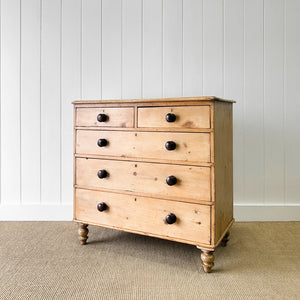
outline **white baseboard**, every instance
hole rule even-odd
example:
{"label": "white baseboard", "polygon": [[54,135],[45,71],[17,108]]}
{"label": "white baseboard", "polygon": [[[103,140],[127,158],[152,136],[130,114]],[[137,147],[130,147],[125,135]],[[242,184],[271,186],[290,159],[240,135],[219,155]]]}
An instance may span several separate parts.
{"label": "white baseboard", "polygon": [[73,217],[73,205],[71,204],[25,204],[23,205],[0,205],[0,221],[71,221]]}
{"label": "white baseboard", "polygon": [[235,220],[239,222],[266,221],[300,221],[300,205],[278,206],[270,206],[240,205],[234,205],[234,214]]}
{"label": "white baseboard", "polygon": [[[72,204],[30,204],[25,205],[0,205],[0,221],[71,221],[73,217],[73,208]],[[268,221],[300,221],[300,205],[286,206],[261,206],[239,205],[234,205],[234,217],[237,222]]]}

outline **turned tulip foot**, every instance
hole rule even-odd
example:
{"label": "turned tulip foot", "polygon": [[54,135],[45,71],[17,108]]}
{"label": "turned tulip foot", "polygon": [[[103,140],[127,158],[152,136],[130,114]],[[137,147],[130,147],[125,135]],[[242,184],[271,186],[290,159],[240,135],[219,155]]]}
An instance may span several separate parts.
{"label": "turned tulip foot", "polygon": [[205,250],[202,249],[201,257],[203,269],[204,269],[204,272],[209,273],[210,273],[214,265],[214,256],[213,251]]}
{"label": "turned tulip foot", "polygon": [[88,238],[88,233],[89,231],[87,227],[88,227],[88,224],[78,223],[78,228],[79,240],[82,245],[85,245]]}
{"label": "turned tulip foot", "polygon": [[223,238],[221,242],[221,246],[224,247],[226,247],[227,243],[229,240],[229,235],[230,235],[229,231],[228,231]]}

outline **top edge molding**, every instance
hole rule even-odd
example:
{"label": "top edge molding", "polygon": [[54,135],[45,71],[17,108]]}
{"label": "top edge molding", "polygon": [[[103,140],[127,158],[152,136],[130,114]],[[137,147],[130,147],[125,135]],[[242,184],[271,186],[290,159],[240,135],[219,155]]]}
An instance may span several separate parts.
{"label": "top edge molding", "polygon": [[80,100],[74,101],[71,103],[76,104],[96,104],[125,103],[146,103],[151,102],[151,103],[155,102],[159,103],[160,102],[178,102],[187,101],[185,102],[192,101],[218,101],[232,103],[236,103],[236,101],[232,100],[227,100],[213,96],[203,96],[199,97],[190,97],[170,98],[164,98],[144,99],[132,99],[112,100]]}

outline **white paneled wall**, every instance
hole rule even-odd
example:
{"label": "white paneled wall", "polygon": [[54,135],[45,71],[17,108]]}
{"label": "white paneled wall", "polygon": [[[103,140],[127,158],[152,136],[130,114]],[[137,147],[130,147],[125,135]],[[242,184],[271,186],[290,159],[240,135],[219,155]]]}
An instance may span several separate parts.
{"label": "white paneled wall", "polygon": [[72,218],[72,101],[78,99],[109,99],[212,95],[236,100],[234,107],[234,173],[235,217],[239,220],[300,220],[300,212],[300,0],[295,0],[1,0],[1,6],[1,123],[1,192],[0,219],[5,220],[63,220]]}

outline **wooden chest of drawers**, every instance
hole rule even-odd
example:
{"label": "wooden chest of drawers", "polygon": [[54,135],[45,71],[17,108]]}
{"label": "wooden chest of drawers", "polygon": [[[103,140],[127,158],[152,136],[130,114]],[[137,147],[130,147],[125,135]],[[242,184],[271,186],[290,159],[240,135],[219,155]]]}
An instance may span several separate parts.
{"label": "wooden chest of drawers", "polygon": [[74,101],[74,221],[79,223],[79,237],[81,244],[86,244],[89,224],[167,239],[194,245],[201,249],[202,264],[205,272],[210,272],[214,264],[213,252],[219,244],[226,245],[233,220],[232,144],[232,101],[211,97],[199,97],[195,98],[185,98],[107,101]]}

